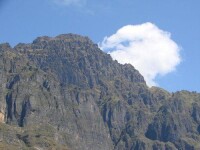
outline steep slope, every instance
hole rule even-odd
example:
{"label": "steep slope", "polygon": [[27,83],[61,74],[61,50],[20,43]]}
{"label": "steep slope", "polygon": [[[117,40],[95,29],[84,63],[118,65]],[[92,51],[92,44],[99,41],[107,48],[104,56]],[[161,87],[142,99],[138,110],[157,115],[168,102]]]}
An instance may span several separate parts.
{"label": "steep slope", "polygon": [[[11,140],[18,148],[69,149],[93,149],[97,150],[124,149],[140,150],[153,149],[166,149],[170,150],[179,149],[184,150],[200,148],[199,142],[200,122],[199,116],[200,110],[200,94],[193,92],[182,91],[174,93],[170,93],[162,89],[156,87],[148,88],[143,78],[137,70],[132,66],[128,64],[122,65],[113,60],[109,55],[104,53],[88,38],[72,34],[65,34],[53,38],[47,37],[39,37],[30,44],[19,44],[13,48],[6,44],[0,44],[0,81],[1,85],[0,94],[0,119],[2,128],[1,133],[1,137],[3,146],[9,146]],[[13,132],[5,132],[11,128]]]}

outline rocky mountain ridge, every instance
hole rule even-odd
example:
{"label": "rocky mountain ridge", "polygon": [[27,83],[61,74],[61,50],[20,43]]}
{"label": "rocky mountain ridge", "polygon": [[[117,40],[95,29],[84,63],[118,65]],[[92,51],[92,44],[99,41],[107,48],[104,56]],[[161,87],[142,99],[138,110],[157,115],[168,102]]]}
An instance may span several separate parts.
{"label": "rocky mountain ridge", "polygon": [[157,87],[148,88],[143,78],[137,70],[132,66],[128,64],[122,65],[100,50],[89,38],[73,34],[64,34],[53,38],[45,36],[37,38],[30,44],[25,44],[21,43],[11,48],[8,43],[0,44],[0,107],[0,148],[13,149],[59,149],[108,150],[112,149],[119,150],[176,150],[187,150],[200,149],[200,138],[199,134],[200,130],[200,94],[195,92],[182,91],[171,93]]}

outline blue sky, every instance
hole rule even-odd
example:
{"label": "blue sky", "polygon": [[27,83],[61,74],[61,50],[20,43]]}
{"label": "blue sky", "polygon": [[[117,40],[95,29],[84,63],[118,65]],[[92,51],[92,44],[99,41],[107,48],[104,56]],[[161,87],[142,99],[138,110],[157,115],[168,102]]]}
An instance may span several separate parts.
{"label": "blue sky", "polygon": [[20,42],[29,43],[37,37],[42,35],[55,36],[64,33],[75,33],[88,36],[95,42],[98,43],[103,41],[104,37],[113,35],[121,28],[127,25],[139,25],[150,22],[161,30],[172,33],[170,39],[174,41],[181,49],[180,53],[181,57],[181,63],[176,66],[176,70],[170,73],[163,75],[158,75],[154,80],[159,86],[170,91],[175,91],[183,89],[187,90],[200,92],[200,71],[199,67],[200,61],[200,52],[199,48],[200,42],[200,0],[195,0],[191,1],[185,0],[169,0],[167,1],[155,0],[88,0],[12,0],[0,0],[0,43],[8,42],[13,46]]}

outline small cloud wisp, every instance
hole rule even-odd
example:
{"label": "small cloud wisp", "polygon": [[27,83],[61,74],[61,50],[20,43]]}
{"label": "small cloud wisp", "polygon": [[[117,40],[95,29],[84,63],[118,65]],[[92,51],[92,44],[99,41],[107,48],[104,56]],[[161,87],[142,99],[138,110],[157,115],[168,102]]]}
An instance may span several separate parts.
{"label": "small cloud wisp", "polygon": [[74,6],[81,7],[85,5],[86,5],[87,0],[54,0],[55,3],[59,5],[70,6]]}

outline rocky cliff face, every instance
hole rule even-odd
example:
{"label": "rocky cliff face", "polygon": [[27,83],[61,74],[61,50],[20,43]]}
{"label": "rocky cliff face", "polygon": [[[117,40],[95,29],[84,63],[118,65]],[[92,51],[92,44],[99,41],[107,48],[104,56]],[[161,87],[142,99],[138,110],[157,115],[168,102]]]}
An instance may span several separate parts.
{"label": "rocky cliff face", "polygon": [[47,37],[39,37],[30,44],[25,44],[21,43],[12,48],[6,43],[0,45],[0,116],[0,148],[13,149],[56,149],[109,150],[113,149],[118,150],[163,150],[173,150],[177,149],[184,150],[200,149],[200,138],[199,134],[200,130],[200,94],[194,92],[182,91],[171,93],[156,87],[148,88],[143,78],[137,70],[132,66],[128,64],[122,65],[112,60],[110,56],[99,50],[98,46],[86,37],[72,34],[65,34],[53,38]]}

